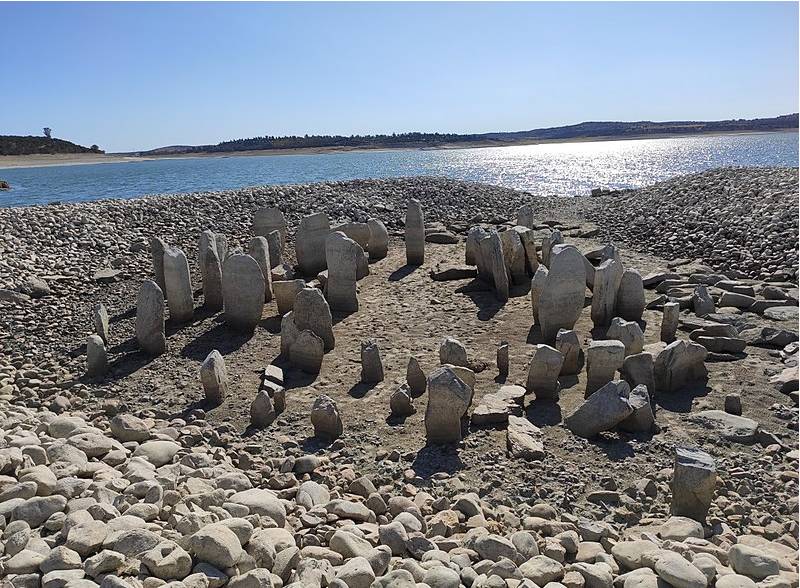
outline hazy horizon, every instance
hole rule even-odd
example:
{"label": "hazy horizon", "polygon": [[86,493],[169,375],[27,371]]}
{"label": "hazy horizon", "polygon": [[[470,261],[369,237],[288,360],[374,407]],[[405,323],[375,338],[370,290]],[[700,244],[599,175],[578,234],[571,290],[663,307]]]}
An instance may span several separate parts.
{"label": "hazy horizon", "polygon": [[197,145],[253,136],[387,134],[413,131],[470,134],[563,126],[588,121],[664,121],[768,118],[798,112],[798,3],[597,3],[572,3],[218,4],[1,3],[0,18],[5,24],[0,50],[5,57],[4,80],[11,80],[0,97],[0,134],[40,135],[43,126],[52,127],[53,136],[115,152],[145,150],[170,145]]}

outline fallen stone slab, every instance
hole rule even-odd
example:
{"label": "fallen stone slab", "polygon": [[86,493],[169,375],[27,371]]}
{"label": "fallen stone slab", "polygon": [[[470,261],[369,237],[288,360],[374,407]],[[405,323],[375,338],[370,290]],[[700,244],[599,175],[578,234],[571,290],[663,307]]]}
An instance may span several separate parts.
{"label": "fallen stone slab", "polygon": [[523,411],[522,403],[526,392],[524,387],[513,385],[504,385],[496,392],[484,396],[479,404],[472,413],[471,422],[477,426],[504,424],[508,422],[510,416],[514,415],[519,416]]}
{"label": "fallen stone slab", "polygon": [[507,448],[509,456],[517,459],[534,460],[542,460],[545,456],[541,430],[525,418],[519,416],[511,415],[508,417],[507,438]]}
{"label": "fallen stone slab", "polygon": [[460,280],[476,278],[478,274],[477,270],[475,267],[467,265],[453,265],[451,266],[439,264],[430,271],[431,278],[436,281],[445,281]]}
{"label": "fallen stone slab", "polygon": [[458,236],[448,231],[442,231],[438,232],[434,232],[426,234],[425,239],[426,242],[437,244],[457,244],[460,240]]}
{"label": "fallen stone slab", "polygon": [[763,316],[769,319],[779,321],[798,321],[798,307],[793,305],[794,306],[784,306],[769,308],[763,311]]}
{"label": "fallen stone slab", "polygon": [[759,431],[759,424],[754,420],[744,417],[734,415],[718,410],[708,410],[689,415],[689,420],[702,425],[718,435],[723,439],[739,443],[750,444],[755,442]]}
{"label": "fallen stone slab", "polygon": [[715,337],[699,336],[694,340],[699,344],[706,348],[708,351],[718,353],[727,353],[734,354],[743,352],[747,344],[745,340],[737,338],[725,337]]}
{"label": "fallen stone slab", "polygon": [[672,272],[655,272],[647,275],[642,278],[643,287],[648,288],[654,288],[662,282],[666,280],[673,280],[682,278],[679,274]]}

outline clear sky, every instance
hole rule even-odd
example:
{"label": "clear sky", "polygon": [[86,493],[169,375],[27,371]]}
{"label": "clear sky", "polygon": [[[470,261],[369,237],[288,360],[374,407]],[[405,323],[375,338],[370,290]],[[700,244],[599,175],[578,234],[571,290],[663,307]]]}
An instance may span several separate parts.
{"label": "clear sky", "polygon": [[416,131],[469,132],[521,130],[593,120],[703,120],[773,116],[798,111],[798,3],[782,3],[274,3],[270,4],[152,3],[0,3],[0,134],[40,134],[43,126],[53,127],[54,135],[112,151],[144,149],[173,144],[200,144],[260,135],[370,133]]}

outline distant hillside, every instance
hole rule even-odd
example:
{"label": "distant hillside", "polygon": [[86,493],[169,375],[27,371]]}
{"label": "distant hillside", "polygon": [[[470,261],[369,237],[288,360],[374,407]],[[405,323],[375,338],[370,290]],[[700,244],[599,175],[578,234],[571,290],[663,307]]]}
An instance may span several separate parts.
{"label": "distant hillside", "polygon": [[43,136],[24,136],[0,135],[0,155],[28,155],[51,154],[96,153],[105,153],[95,145],[91,147],[86,147],[61,139],[50,138]]}
{"label": "distant hillside", "polygon": [[419,132],[392,134],[340,136],[336,135],[274,136],[264,136],[226,141],[213,145],[186,146],[182,145],[164,147],[137,153],[141,155],[155,155],[226,152],[281,149],[336,147],[352,148],[361,147],[432,147],[458,143],[501,143],[530,142],[540,140],[563,140],[585,138],[611,138],[640,137],[652,135],[679,135],[724,132],[744,132],[798,129],[798,113],[770,118],[711,121],[681,121],[659,122],[646,121],[630,122],[584,122],[580,124],[523,131],[474,134],[436,133],[423,133]]}

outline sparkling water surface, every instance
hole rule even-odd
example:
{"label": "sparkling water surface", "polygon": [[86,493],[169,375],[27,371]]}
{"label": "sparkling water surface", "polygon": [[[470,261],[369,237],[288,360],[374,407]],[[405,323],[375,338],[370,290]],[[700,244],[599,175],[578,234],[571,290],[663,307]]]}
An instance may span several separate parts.
{"label": "sparkling water surface", "polygon": [[0,191],[0,206],[20,206],[55,202],[76,202],[112,198],[131,198],[143,195],[229,189],[264,184],[290,184],[352,179],[431,175],[501,185],[543,195],[573,196],[587,194],[595,187],[623,188],[640,187],[675,176],[721,166],[798,166],[798,132],[546,144],[488,148],[354,152],[299,155],[209,157],[30,168],[0,169],[0,177],[12,185],[11,191]]}

